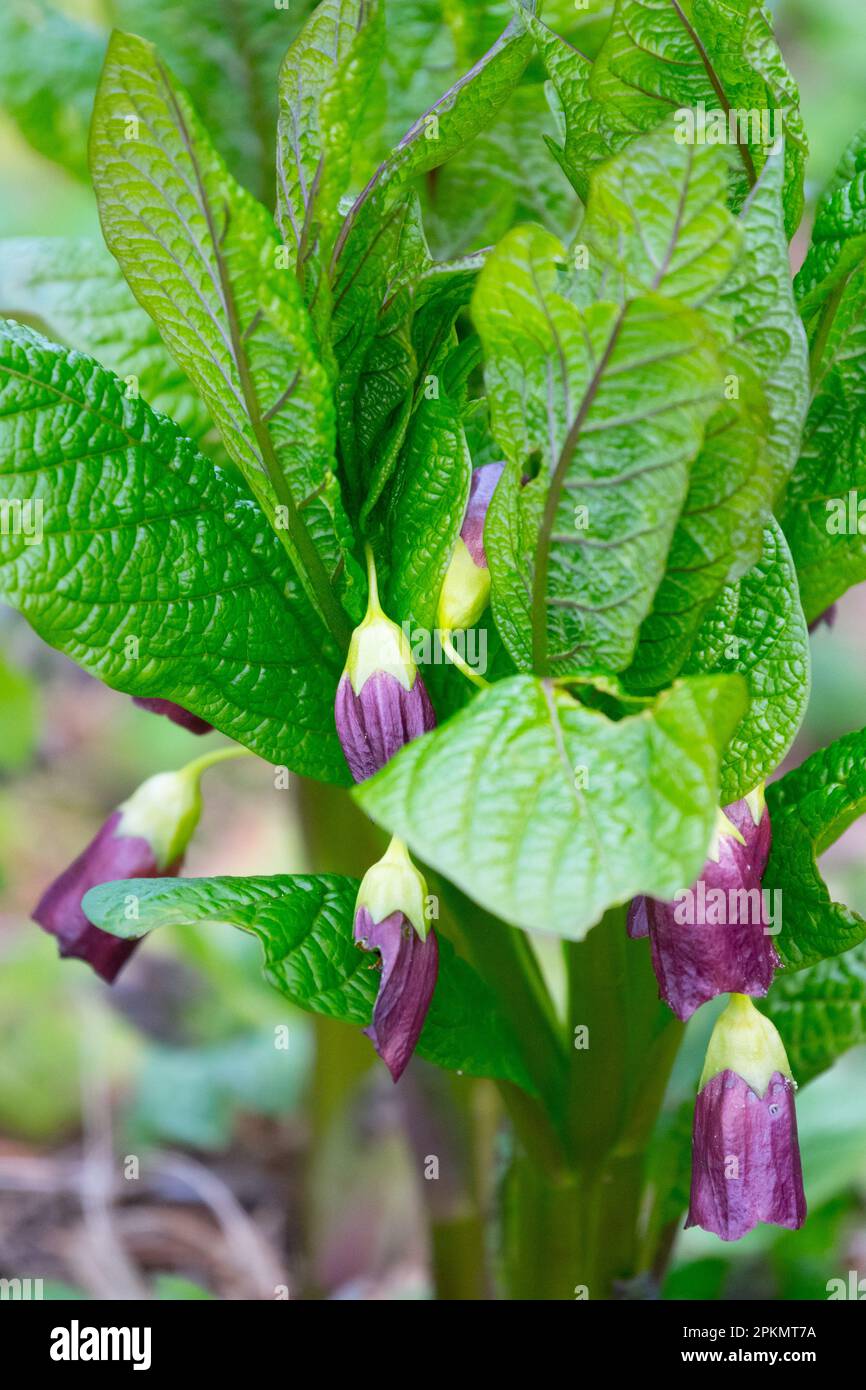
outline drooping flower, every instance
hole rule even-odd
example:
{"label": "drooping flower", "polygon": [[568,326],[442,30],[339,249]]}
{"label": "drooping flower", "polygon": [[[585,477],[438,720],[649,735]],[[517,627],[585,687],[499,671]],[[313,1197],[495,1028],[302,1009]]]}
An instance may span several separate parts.
{"label": "drooping flower", "polygon": [[383,611],[379,603],[375,569],[371,551],[368,556],[369,588],[368,607],[364,619],[353,632],[346,664],[338,686],[335,705],[335,717],[338,734],[352,775],[356,782],[364,781],[386,764],[406,743],[435,727],[435,714],[422,678],[414,661],[406,635]]}
{"label": "drooping flower", "polygon": [[766,995],[779,960],[773,944],[767,903],[760,886],[770,847],[770,818],[760,790],[720,811],[709,856],[695,884],[668,903],[644,896],[632,900],[626,926],[631,937],[648,936],[660,995],[680,1019],[687,1020],[700,1005],[719,994],[733,991],[751,995]]}
{"label": "drooping flower", "polygon": [[60,956],[83,958],[108,984],[113,981],[139,942],[121,939],[92,925],[80,906],[85,893],[92,887],[119,879],[177,875],[181,866],[184,852],[199,820],[201,806],[200,779],[201,765],[198,761],[176,772],[160,773],[146,780],[133,795],[113,812],[87,847],[46,890],[33,912],[34,920],[58,939]]}
{"label": "drooping flower", "polygon": [[134,704],[155,714],[162,715],[195,735],[202,735],[213,731],[213,726],[205,720],[172,701],[160,698],[142,697],[132,697]]}
{"label": "drooping flower", "polygon": [[755,1008],[748,996],[735,993],[717,1022],[710,1041],[695,1107],[691,1192],[687,1226],[699,1226],[727,1240],[739,1239],[761,1221],[795,1230],[804,1223],[806,1211],[794,1102],[795,1085],[782,1041],[772,1023]]}
{"label": "drooping flower", "polygon": [[396,1082],[405,1070],[422,1029],[438,975],[438,943],[426,915],[427,884],[400,840],[394,836],[384,856],[366,872],[359,889],[354,918],[354,939],[361,948],[380,952],[381,977],[371,1025],[365,1031]]}
{"label": "drooping flower", "polygon": [[437,621],[439,628],[447,632],[463,630],[477,623],[489,601],[491,582],[483,538],[484,526],[490,502],[505,466],[501,461],[478,466],[472,473],[469,500],[459,536],[440,593]]}

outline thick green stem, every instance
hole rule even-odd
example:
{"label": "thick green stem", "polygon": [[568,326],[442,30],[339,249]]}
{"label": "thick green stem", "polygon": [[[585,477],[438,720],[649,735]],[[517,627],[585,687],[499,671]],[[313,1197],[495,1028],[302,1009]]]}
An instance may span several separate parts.
{"label": "thick green stem", "polygon": [[627,939],[624,908],[610,911],[582,942],[567,944],[569,1064],[565,1128],[568,1166],[553,1176],[519,1153],[513,1164],[505,1186],[504,1264],[510,1298],[605,1299],[620,1296],[641,1270],[641,1211],[646,1152],[683,1030],[659,1001],[646,942]]}

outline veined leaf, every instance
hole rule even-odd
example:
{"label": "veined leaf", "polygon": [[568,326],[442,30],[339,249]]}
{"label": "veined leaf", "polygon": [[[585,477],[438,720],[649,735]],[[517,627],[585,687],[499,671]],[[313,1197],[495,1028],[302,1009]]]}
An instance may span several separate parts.
{"label": "veined leaf", "polygon": [[736,219],[725,206],[727,159],[717,147],[678,145],[670,121],[659,130],[633,141],[625,152],[598,166],[591,175],[589,204],[577,238],[588,254],[590,277],[597,296],[622,303],[638,295],[657,292],[707,312],[727,330],[729,314],[721,312],[716,301],[732,275],[743,239]]}
{"label": "veined leaf", "polygon": [[832,901],[816,861],[866,809],[866,731],[848,734],[813,755],[768,788],[767,795],[773,830],[772,848],[762,887],[782,892],[783,928],[775,943],[786,967],[796,971],[832,956],[838,956],[866,940],[866,921],[850,908]]}
{"label": "veined leaf", "polygon": [[733,334],[723,355],[728,382],[737,382],[737,399],[725,403],[709,424],[704,447],[693,467],[689,494],[673,540],[666,575],[655,598],[652,612],[643,626],[629,681],[638,689],[659,688],[681,671],[699,625],[722,584],[734,582],[757,558],[772,500],[782,492],[797,458],[808,387],[808,365],[805,338],[793,301],[781,205],[782,156],[772,155],[744,207],[741,220],[743,234],[732,275],[720,286],[718,310],[729,314]]}
{"label": "veined leaf", "polygon": [[389,542],[385,548],[390,563],[387,610],[429,633],[435,626],[439,594],[461,527],[469,493],[472,463],[462,423],[463,393],[453,390],[447,376],[447,353],[435,363],[436,393],[421,398],[410,423],[388,498],[385,528]]}
{"label": "veined leaf", "polygon": [[745,685],[739,677],[702,678],[679,683],[639,713],[616,721],[581,705],[550,682],[519,676],[496,683],[440,728],[406,746],[383,770],[352,793],[369,816],[406,840],[413,852],[498,916],[516,926],[581,939],[607,907],[643,893],[669,900],[696,877],[706,854],[717,808],[719,757],[746,707]]}
{"label": "veined leaf", "polygon": [[796,278],[796,288],[802,315],[817,338],[822,335],[822,324],[815,322],[816,316],[831,321],[848,278],[861,267],[866,255],[866,130],[857,132],[846,149],[830,183],[818,203],[809,251]]}
{"label": "veined leaf", "polygon": [[548,99],[557,122],[561,144],[549,136],[544,136],[549,149],[583,202],[588,200],[590,172],[595,165],[606,160],[638,133],[634,123],[625,118],[614,105],[594,99],[591,91],[592,61],[557,32],[552,17],[548,14],[551,26],[534,17],[527,21],[538,52],[549,78]]}
{"label": "veined leaf", "polygon": [[844,954],[821,961],[807,969],[791,974],[786,972],[778,976],[766,1000],[757,1002],[780,1032],[794,1074],[801,1085],[826,1070],[842,1055],[853,1047],[866,1043],[866,948],[862,945]]}
{"label": "veined leaf", "polygon": [[60,343],[83,351],[127,381],[128,391],[138,390],[150,406],[169,415],[191,437],[198,440],[213,427],[206,408],[163,345],[155,325],[137,303],[114,260],[99,242],[82,239],[45,237],[21,238],[0,241],[0,316],[26,322]]}
{"label": "veined leaf", "polygon": [[[490,556],[494,610],[506,641],[523,634],[509,649],[519,667],[569,672],[590,666],[622,671],[632,657],[638,630],[660,581],[674,528],[686,495],[691,464],[701,445],[704,423],[721,399],[722,383],[713,340],[702,316],[655,293],[621,304],[601,300],[582,310],[566,296],[569,281],[556,268],[566,255],[557,241],[539,228],[515,228],[488,258],[473,299],[473,317],[485,349],[485,375],[494,433],[512,466],[500,485]],[[520,469],[528,471],[533,456],[542,462],[540,476],[523,487]],[[546,496],[536,543],[525,517],[539,515],[541,492]],[[519,598],[515,574],[523,590],[522,609],[502,621],[499,614]],[[526,547],[515,553],[506,543],[517,538]]]}
{"label": "veined leaf", "polygon": [[137,299],[152,317],[170,351],[202,395],[227,447],[289,552],[310,597],[335,637],[344,641],[349,627],[333,584],[338,571],[343,575],[343,592],[357,611],[361,581],[350,551],[352,537],[334,472],[335,427],[327,377],[312,347],[311,326],[295,276],[268,212],[232,179],[182,89],[177,88],[151,45],[131,35],[113,34],[96,99],[91,137],[91,165],[104,234]]}
{"label": "veined leaf", "polygon": [[333,722],[333,700],[342,660],[322,633],[280,544],[244,490],[196,450],[174,424],[125,392],[124,384],[90,358],[66,350],[17,325],[7,324],[0,335],[0,480],[6,518],[0,551],[0,598],[20,610],[40,636],[110,686],[130,694],[172,699],[271,761],[328,781],[348,781]]}
{"label": "veined leaf", "polygon": [[[369,1024],[379,982],[368,953],[358,950],[351,931],[359,881],[339,875],[283,875],[271,877],[147,880],[128,880],[104,885],[87,893],[85,910],[95,925],[125,937],[142,935],[159,926],[226,922],[256,936],[263,947],[266,979],[291,1002],[308,1011],[362,1026]],[[439,934],[440,972],[417,1052],[441,1067],[510,1081],[533,1091],[516,1040],[499,1012],[495,996],[466,961],[456,955],[449,941]],[[127,918],[130,894],[136,901],[138,916],[133,922]]]}
{"label": "veined leaf", "polygon": [[770,155],[740,214],[743,236],[733,275],[721,296],[732,314],[735,328],[734,356],[745,355],[759,373],[769,412],[769,449],[775,497],[781,496],[798,458],[809,393],[809,365],[807,339],[794,301],[785,231],[783,201],[785,157],[779,151]]}
{"label": "veined leaf", "polygon": [[866,578],[866,541],[861,527],[860,494],[866,486],[866,442],[864,436],[866,389],[866,269],[855,273],[845,285],[831,318],[821,321],[820,338],[813,338],[814,392],[804,431],[801,457],[790,480],[781,519],[795,561],[804,610],[810,623],[850,587]]}
{"label": "veined leaf", "polygon": [[278,5],[269,0],[216,0],[191,7],[176,0],[112,0],[115,25],[157,43],[180,81],[192,95],[196,108],[235,178],[272,208],[274,197],[274,126],[277,115],[277,83],[281,59],[316,0],[293,0],[287,5]]}
{"label": "veined leaf", "polygon": [[384,13],[378,0],[323,0],[286,54],[280,70],[277,164],[278,182],[277,220],[286,243],[294,249],[297,270],[308,304],[326,313],[322,282],[340,223],[339,203],[350,187],[355,130],[382,53]]}
{"label": "veined leaf", "polygon": [[786,136],[785,208],[787,232],[792,236],[801,218],[803,171],[808,147],[799,108],[799,93],[774,40],[770,17],[761,0],[618,0],[611,27],[591,72],[590,90],[593,100],[611,104],[638,132],[656,127],[674,111],[702,106],[710,120],[711,134],[714,114],[725,129],[724,142],[735,143],[741,168],[731,187],[736,206],[740,205],[755,182],[777,138]]}
{"label": "veined leaf", "polygon": [[763,557],[741,580],[725,586],[699,630],[684,669],[685,675],[739,673],[749,682],[750,706],[724,753],[721,774],[721,800],[724,806],[746,795],[780,765],[792,744],[806,711],[810,689],[810,655],[808,633],[799,598],[794,567],[781,529],[774,520],[764,533]]}
{"label": "veined leaf", "polygon": [[7,0],[0,9],[0,107],[11,116],[26,140],[42,155],[59,164],[80,179],[87,179],[87,133],[105,40],[96,28],[78,23],[41,0]]}
{"label": "veined leaf", "polygon": [[801,308],[809,333],[813,394],[803,436],[802,453],[788,489],[782,521],[795,560],[806,617],[811,622],[850,587],[866,578],[866,543],[861,525],[859,494],[866,486],[866,444],[863,432],[866,415],[866,201],[863,190],[866,167],[866,146],[860,135],[852,143],[817,211],[812,245],[796,282]]}

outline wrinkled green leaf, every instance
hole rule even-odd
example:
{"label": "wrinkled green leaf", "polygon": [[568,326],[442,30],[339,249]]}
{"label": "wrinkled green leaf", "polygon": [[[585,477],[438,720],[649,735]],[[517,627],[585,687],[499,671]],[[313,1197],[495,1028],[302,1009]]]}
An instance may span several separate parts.
{"label": "wrinkled green leaf", "polygon": [[166,350],[153,323],[136,302],[115,261],[99,243],[81,238],[13,238],[0,242],[0,315],[26,322],[58,342],[87,353],[127,382],[129,391],[137,390],[152,407],[167,414],[191,437],[198,440],[213,427],[203,403]]}
{"label": "wrinkled green leaf", "polygon": [[[707,113],[740,113],[746,118],[735,132],[738,159],[731,185],[735,205],[739,207],[762,169],[776,137],[786,136],[785,217],[787,233],[792,236],[801,218],[803,171],[808,147],[799,108],[799,93],[774,40],[770,15],[760,0],[618,0],[611,27],[592,69],[589,86],[592,99],[615,108],[618,117],[631,122],[635,133],[654,128],[676,111],[704,104]],[[578,147],[579,167],[586,167],[595,152]],[[750,113],[767,113],[767,129],[749,119]],[[776,129],[773,114],[778,111],[782,129]]]}
{"label": "wrinkled green leaf", "polygon": [[802,765],[768,787],[767,795],[774,840],[762,887],[782,892],[783,928],[774,941],[785,965],[795,971],[850,950],[866,939],[866,922],[849,907],[832,901],[816,860],[866,809],[866,731],[848,734],[810,756]]}
{"label": "wrinkled green leaf", "polygon": [[790,483],[782,520],[797,568],[804,609],[810,623],[852,585],[866,579],[866,524],[861,528],[860,494],[866,485],[866,450],[863,433],[866,408],[866,220],[863,191],[865,159],[862,137],[852,143],[817,211],[812,246],[796,282],[810,343],[813,394],[803,436],[802,453]]}
{"label": "wrinkled green leaf", "polygon": [[170,351],[202,395],[228,449],[285,545],[311,597],[335,634],[346,625],[331,587],[339,571],[347,597],[356,604],[360,575],[350,553],[352,539],[334,471],[335,427],[327,376],[312,347],[311,327],[296,277],[267,210],[233,181],[182,89],[177,87],[152,46],[131,35],[113,34],[96,99],[90,149],[92,171],[104,234],[137,299],[152,317]]}
{"label": "wrinkled green leaf", "polygon": [[[172,699],[271,761],[329,781],[345,782],[348,774],[333,724],[333,700],[342,661],[323,635],[279,543],[239,484],[198,452],[173,423],[126,394],[122,383],[91,359],[48,342],[24,327],[7,324],[0,334],[0,483],[11,521],[0,538],[0,598],[21,611],[40,636],[110,686],[130,694]],[[16,510],[26,526],[15,527]]]}
{"label": "wrinkled green leaf", "polygon": [[866,949],[862,945],[841,955],[832,957],[793,974],[783,973],[776,980],[762,1008],[780,1031],[794,1075],[801,1085],[827,1069],[850,1048],[866,1043]]}
{"label": "wrinkled green leaf", "polygon": [[[222,921],[256,935],[265,955],[265,977],[281,994],[303,1009],[362,1026],[369,1024],[380,978],[367,953],[356,948],[351,927],[359,884],[355,879],[334,875],[154,880],[129,880],[92,889],[85,899],[87,915],[99,926],[120,936],[141,935],[156,927]],[[498,1012],[496,999],[471,966],[455,954],[450,943],[440,935],[440,974],[417,1050],[421,1056],[445,1068],[508,1080],[532,1090],[516,1042]],[[134,922],[128,919],[129,894],[135,898],[139,914]]]}
{"label": "wrinkled green leaf", "polygon": [[[472,314],[484,346],[485,374],[493,431],[512,467],[502,481],[489,528],[494,613],[517,666],[566,671],[595,666],[617,671],[630,663],[639,628],[663,574],[668,547],[687,491],[690,465],[701,445],[704,423],[722,397],[721,373],[705,320],[694,311],[654,293],[619,304],[605,300],[581,309],[567,297],[570,280],[556,268],[566,257],[560,243],[539,228],[515,228],[487,259],[473,299]],[[540,475],[521,486],[533,459],[540,462]]]}
{"label": "wrinkled green leaf", "polygon": [[810,659],[808,634],[799,599],[794,568],[782,531],[774,521],[764,532],[763,558],[739,581],[725,587],[701,625],[683,672],[688,675],[738,673],[748,681],[750,706],[724,753],[721,774],[721,802],[726,805],[746,795],[780,765],[790,748],[804,716],[810,692]]}
{"label": "wrinkled green leaf", "polygon": [[354,142],[358,127],[358,112],[363,108],[381,56],[383,36],[383,12],[377,0],[323,0],[286,54],[280,70],[277,158],[278,193],[277,220],[285,241],[294,251],[298,277],[304,288],[307,303],[325,314],[327,289],[321,284],[341,220],[339,204],[350,188]]}
{"label": "wrinkled green leaf", "polygon": [[494,684],[442,727],[405,747],[379,774],[354,790],[354,796],[369,816],[406,840],[414,853],[455,882],[464,892],[512,925],[581,939],[606,908],[644,892],[667,900],[697,875],[706,853],[717,807],[719,757],[746,707],[745,687],[739,676],[698,679],[677,684],[640,713],[615,721],[582,706],[548,682],[520,675]]}

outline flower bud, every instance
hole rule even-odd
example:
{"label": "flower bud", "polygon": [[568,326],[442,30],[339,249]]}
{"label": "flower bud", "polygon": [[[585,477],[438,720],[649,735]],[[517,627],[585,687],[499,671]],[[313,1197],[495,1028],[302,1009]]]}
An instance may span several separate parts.
{"label": "flower bud", "polygon": [[379,604],[374,565],[370,556],[370,581],[368,607],[364,618],[353,633],[345,668],[338,686],[335,705],[335,717],[338,734],[352,775],[356,782],[364,781],[386,764],[406,743],[435,727],[435,715],[426,688],[414,662],[409,644],[403,631],[385,615]]}
{"label": "flower bud", "polygon": [[473,471],[468,505],[459,536],[440,593],[437,620],[438,627],[445,631],[458,631],[472,626],[478,621],[488,604],[490,592],[490,577],[483,540],[484,526],[489,505],[505,464],[496,462],[479,466]]}
{"label": "flower bud", "polygon": [[721,993],[734,991],[751,995],[766,995],[779,962],[769,929],[767,906],[760,886],[770,847],[770,819],[760,790],[720,811],[709,856],[696,883],[669,904],[649,897],[637,897],[630,905],[626,927],[631,937],[649,936],[660,996],[680,1019],[686,1020],[702,1004]]}
{"label": "flower bud", "polygon": [[761,1221],[797,1230],[803,1223],[806,1213],[794,1102],[795,1086],[782,1041],[772,1023],[743,994],[733,994],[711,1036],[695,1108],[691,1192],[687,1226],[699,1226],[727,1240],[739,1239]]}
{"label": "flower bud", "polygon": [[203,719],[179,705],[166,699],[146,697],[132,697],[135,705],[156,714],[165,716],[178,725],[197,735],[202,735],[213,731],[213,726]]}
{"label": "flower bud", "polygon": [[412,1055],[426,1017],[438,974],[438,946],[434,932],[429,927],[425,913],[426,883],[410,857],[404,844],[395,836],[382,859],[368,869],[361,884],[355,908],[354,939],[365,949],[380,952],[382,973],[371,1025],[364,1030],[397,1082]]}
{"label": "flower bud", "polygon": [[102,978],[111,983],[138,944],[137,940],[123,940],[90,924],[81,907],[82,898],[90,888],[119,879],[176,875],[201,813],[200,768],[194,763],[179,771],[158,774],[146,780],[106,821],[88,846],[48,888],[33,911],[34,920],[58,939],[60,956],[85,959]]}

